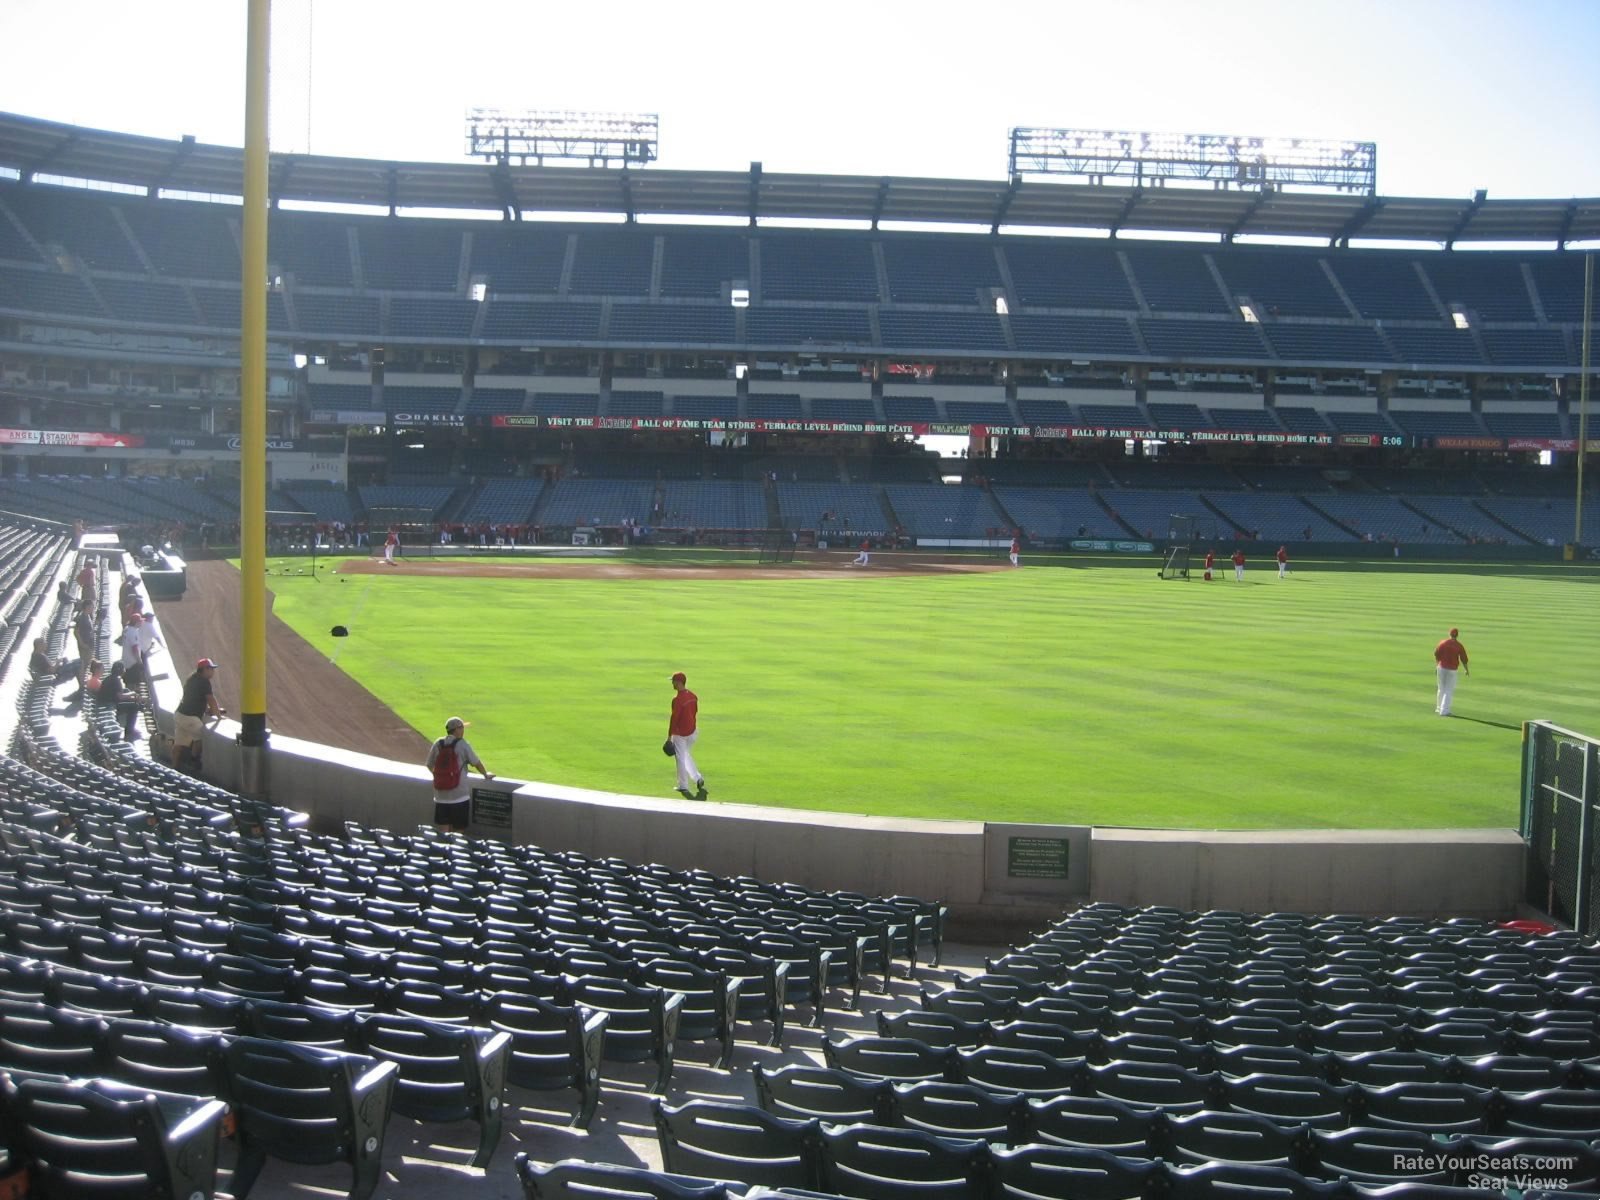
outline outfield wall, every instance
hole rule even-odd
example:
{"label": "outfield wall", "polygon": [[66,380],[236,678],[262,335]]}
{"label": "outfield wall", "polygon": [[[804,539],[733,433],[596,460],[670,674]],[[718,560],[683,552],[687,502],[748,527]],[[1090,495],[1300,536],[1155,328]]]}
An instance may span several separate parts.
{"label": "outfield wall", "polygon": [[[961,936],[1001,938],[1019,928],[1037,928],[1053,914],[1088,899],[1135,905],[1162,904],[1179,908],[1501,917],[1515,914],[1522,892],[1523,842],[1514,830],[1235,832],[1148,830],[898,819],[626,796],[555,785],[496,779],[475,812],[472,834],[555,849],[831,889],[942,900]],[[346,819],[403,832],[432,820],[431,779],[423,768],[280,736],[271,742],[270,783],[272,800],[310,814],[315,829],[336,833]],[[240,758],[234,722],[207,733],[207,777],[226,788],[239,787]],[[177,700],[161,687],[163,707]]]}

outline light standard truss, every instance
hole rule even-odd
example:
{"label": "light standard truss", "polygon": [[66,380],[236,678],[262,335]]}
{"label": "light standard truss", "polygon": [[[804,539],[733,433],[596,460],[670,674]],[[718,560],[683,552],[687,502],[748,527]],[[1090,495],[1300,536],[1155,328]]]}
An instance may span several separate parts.
{"label": "light standard truss", "polygon": [[1015,127],[1010,132],[1009,175],[1072,175],[1099,184],[1125,181],[1132,186],[1209,183],[1215,189],[1301,189],[1376,195],[1376,143],[1343,140]]}
{"label": "light standard truss", "polygon": [[656,160],[659,147],[659,118],[657,114],[538,110],[513,111],[491,108],[472,108],[467,115],[468,154],[494,162],[543,165],[546,159],[581,160],[593,167],[644,165]]}

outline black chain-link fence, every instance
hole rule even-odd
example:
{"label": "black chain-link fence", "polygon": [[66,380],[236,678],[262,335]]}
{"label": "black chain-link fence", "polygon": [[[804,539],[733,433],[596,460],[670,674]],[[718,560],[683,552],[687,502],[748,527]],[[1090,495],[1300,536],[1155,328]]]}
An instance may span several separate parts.
{"label": "black chain-link fence", "polygon": [[1594,902],[1600,880],[1600,858],[1595,845],[1596,817],[1600,804],[1600,741],[1540,721],[1525,725],[1524,770],[1521,831],[1527,842],[1526,901],[1556,920],[1590,936],[1600,935],[1600,915]]}

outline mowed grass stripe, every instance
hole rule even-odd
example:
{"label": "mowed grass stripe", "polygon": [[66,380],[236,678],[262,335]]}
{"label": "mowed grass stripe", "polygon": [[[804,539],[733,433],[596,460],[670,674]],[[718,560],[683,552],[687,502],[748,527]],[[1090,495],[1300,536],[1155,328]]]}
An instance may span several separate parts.
{"label": "mowed grass stripe", "polygon": [[[1280,582],[1270,566],[1247,569],[1246,583],[1159,582],[1152,569],[1062,568],[928,578],[848,572],[777,579],[489,579],[353,576],[336,585],[279,579],[275,611],[425,734],[457,710],[474,721],[472,739],[497,773],[618,791],[670,796],[673,764],[660,754],[673,670],[684,669],[702,700],[701,763],[717,800],[905,816],[1191,827],[1394,827],[1507,826],[1515,822],[1520,721],[1536,716],[1600,734],[1600,684],[1593,675],[1595,576],[1546,571],[1410,571],[1303,569]],[[1454,721],[1434,717],[1431,647],[1458,624],[1478,673],[1459,687]],[[350,623],[352,637],[335,642],[326,631]]]}

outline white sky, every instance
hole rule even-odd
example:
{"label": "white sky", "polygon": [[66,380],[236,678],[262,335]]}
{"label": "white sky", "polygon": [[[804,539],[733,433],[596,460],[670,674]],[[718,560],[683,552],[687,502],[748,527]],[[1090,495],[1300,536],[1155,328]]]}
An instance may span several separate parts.
{"label": "white sky", "polygon": [[[767,0],[680,0],[675,4],[596,0],[544,5],[530,0],[276,0],[274,7],[272,149],[359,157],[462,161],[466,110],[473,105],[659,112],[662,168],[742,170],[758,159],[767,171],[1003,179],[1009,128],[1023,125],[1375,140],[1380,194],[1464,197],[1481,187],[1497,198],[1600,196],[1600,0],[1056,0],[1052,3],[834,0],[780,6]],[[237,146],[243,139],[244,0],[0,0],[0,110],[94,127]]]}

